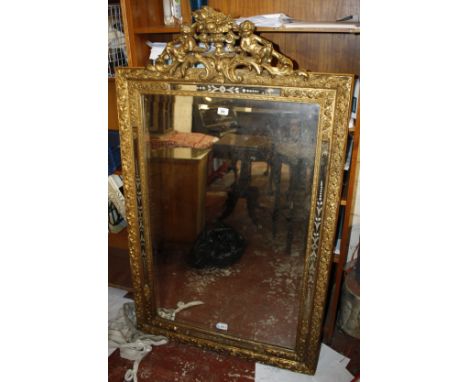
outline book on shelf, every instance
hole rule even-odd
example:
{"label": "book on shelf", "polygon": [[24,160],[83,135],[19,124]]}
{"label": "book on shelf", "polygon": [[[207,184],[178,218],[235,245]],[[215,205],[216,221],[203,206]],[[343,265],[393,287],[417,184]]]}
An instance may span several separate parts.
{"label": "book on shelf", "polygon": [[339,210],[339,214],[338,221],[336,236],[334,249],[333,253],[336,255],[340,255],[340,249],[343,231],[345,209],[342,205]]}
{"label": "book on shelf", "polygon": [[352,103],[352,112],[351,114],[352,118],[356,119],[357,117],[357,112],[359,96],[360,84],[360,79],[358,78],[356,78],[354,87],[354,91]]}
{"label": "book on shelf", "polygon": [[346,158],[344,168],[345,171],[348,171],[350,168],[352,155],[353,147],[353,143],[354,139],[352,135],[350,134],[348,134],[347,146],[346,151]]}
{"label": "book on shelf", "polygon": [[349,128],[353,128],[355,124],[355,122],[357,118],[357,113],[359,97],[360,85],[360,79],[356,78],[354,86],[353,98],[352,99],[351,113],[349,125]]}
{"label": "book on shelf", "polygon": [[352,134],[348,134],[346,153],[344,168],[343,178],[342,185],[342,189],[341,198],[346,198],[348,193],[349,181],[351,164],[353,148],[353,144],[354,138]]}

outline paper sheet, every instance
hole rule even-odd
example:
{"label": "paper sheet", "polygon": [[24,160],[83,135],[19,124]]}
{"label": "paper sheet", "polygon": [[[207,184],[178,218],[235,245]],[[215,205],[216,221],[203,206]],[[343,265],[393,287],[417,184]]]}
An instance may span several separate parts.
{"label": "paper sheet", "polygon": [[146,44],[151,47],[150,55],[149,59],[155,61],[163,51],[165,48],[167,44],[168,43],[153,42],[147,41]]}
{"label": "paper sheet", "polygon": [[258,27],[281,27],[284,23],[288,22],[291,18],[282,13],[275,14],[266,14],[236,19],[235,21],[238,25],[244,21],[248,20],[254,23]]}
{"label": "paper sheet", "polygon": [[354,378],[350,372],[346,369],[347,364],[349,363],[350,359],[338,353],[326,345],[322,343],[316,374],[313,376],[289,371],[271,366],[256,363],[255,374],[255,381],[258,382],[350,382]]}
{"label": "paper sheet", "polygon": [[288,28],[296,28],[294,29],[303,28],[310,29],[314,28],[321,29],[341,29],[346,28],[350,30],[356,30],[360,29],[360,25],[356,23],[336,22],[315,22],[297,21],[293,21],[289,23],[285,22],[281,27]]}

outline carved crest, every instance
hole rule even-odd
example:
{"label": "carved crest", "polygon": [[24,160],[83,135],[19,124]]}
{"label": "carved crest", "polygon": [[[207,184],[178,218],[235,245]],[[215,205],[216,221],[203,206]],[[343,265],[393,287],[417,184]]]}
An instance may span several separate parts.
{"label": "carved crest", "polygon": [[232,82],[241,82],[243,78],[240,69],[254,70],[257,75],[282,76],[298,76],[307,77],[306,72],[294,70],[292,60],[275,50],[271,42],[253,33],[256,25],[249,21],[244,21],[238,26],[231,16],[227,16],[208,7],[204,7],[200,10],[193,12],[195,22],[191,25],[183,23],[180,27],[180,33],[173,41],[169,42],[164,50],[153,65],[148,65],[147,69],[155,71],[162,76],[168,75],[178,78],[195,78],[203,80],[210,80],[215,79],[219,81],[226,79]]}

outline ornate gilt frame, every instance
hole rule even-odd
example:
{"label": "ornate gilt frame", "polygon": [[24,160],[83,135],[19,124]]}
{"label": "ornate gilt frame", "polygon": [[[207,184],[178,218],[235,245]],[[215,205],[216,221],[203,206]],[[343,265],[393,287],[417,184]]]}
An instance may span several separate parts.
{"label": "ornate gilt frame", "polygon": [[[253,34],[253,24],[246,22],[237,27],[232,18],[207,8],[194,12],[195,24],[181,26],[181,33],[165,50],[155,63],[144,68],[121,68],[117,70],[118,115],[120,130],[123,174],[129,237],[130,262],[134,289],[138,327],[145,332],[162,334],[183,342],[214,350],[221,351],[304,373],[315,373],[319,354],[321,330],[340,198],[353,80],[353,75],[313,73],[294,70],[292,61],[274,50],[271,43]],[[144,176],[146,169],[143,133],[141,94],[153,94],[211,96],[215,93],[217,97],[242,98],[277,101],[314,103],[320,105],[320,111],[309,229],[307,236],[305,265],[295,349],[289,349],[212,332],[181,323],[165,320],[157,315],[154,294],[158,285],[151,271],[153,264],[149,225],[149,211],[147,193],[147,181]]]}

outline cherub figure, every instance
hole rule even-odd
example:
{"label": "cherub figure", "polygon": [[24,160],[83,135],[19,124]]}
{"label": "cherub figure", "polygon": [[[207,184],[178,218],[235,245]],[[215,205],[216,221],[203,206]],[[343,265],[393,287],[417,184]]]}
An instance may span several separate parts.
{"label": "cherub figure", "polygon": [[240,37],[241,35],[240,45],[241,51],[246,52],[252,55],[256,61],[260,64],[265,63],[270,63],[272,58],[273,46],[271,42],[262,38],[258,36],[253,33],[255,26],[252,22],[247,20],[240,24]]}
{"label": "cherub figure", "polygon": [[161,59],[165,61],[165,60],[174,58],[177,62],[183,62],[187,54],[190,53],[204,52],[207,49],[199,47],[194,37],[194,33],[190,25],[186,24],[181,24],[180,29],[180,35],[174,40],[168,43],[165,49],[161,55]]}
{"label": "cherub figure", "polygon": [[274,50],[273,45],[271,42],[258,36],[253,33],[255,26],[251,21],[247,20],[240,24],[240,34],[241,38],[240,45],[241,51],[246,52],[251,54],[257,63],[270,65],[273,57],[277,59],[277,64],[279,68],[270,68],[271,71],[288,73],[292,70],[293,64],[290,59]]}

